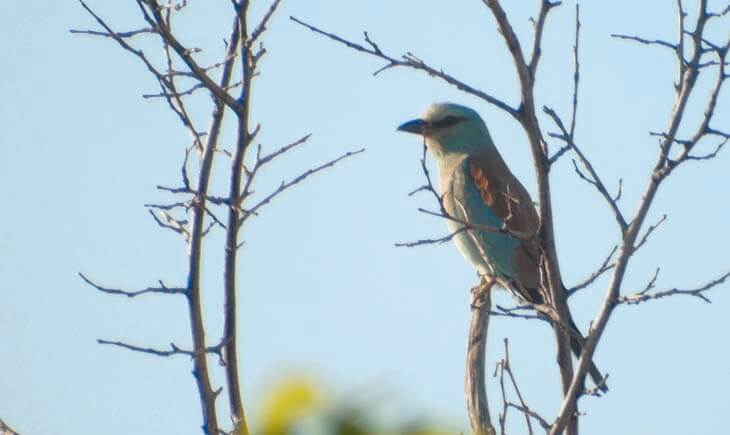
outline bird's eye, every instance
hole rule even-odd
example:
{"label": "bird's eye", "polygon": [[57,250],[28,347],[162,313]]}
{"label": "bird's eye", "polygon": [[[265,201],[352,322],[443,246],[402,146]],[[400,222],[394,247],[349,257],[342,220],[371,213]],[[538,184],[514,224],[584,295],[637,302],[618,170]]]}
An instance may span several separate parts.
{"label": "bird's eye", "polygon": [[432,126],[435,128],[444,128],[452,126],[464,120],[465,119],[460,117],[449,115],[440,120],[432,122]]}

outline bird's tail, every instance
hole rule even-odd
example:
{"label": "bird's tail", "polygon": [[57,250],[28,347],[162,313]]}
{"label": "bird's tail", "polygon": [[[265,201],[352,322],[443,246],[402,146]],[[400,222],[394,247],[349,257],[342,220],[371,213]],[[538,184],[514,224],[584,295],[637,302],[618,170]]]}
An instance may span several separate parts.
{"label": "bird's tail", "polygon": [[[570,338],[570,346],[576,358],[580,358],[585,341],[584,337],[568,312],[568,316],[567,323],[571,330],[569,334]],[[539,290],[518,285],[513,285],[512,289],[522,296],[522,298],[539,306],[545,303],[545,299]],[[589,374],[592,380],[598,389],[603,392],[607,392],[608,388],[604,377],[593,361],[590,361]],[[567,295],[567,290],[563,284],[563,288]]]}

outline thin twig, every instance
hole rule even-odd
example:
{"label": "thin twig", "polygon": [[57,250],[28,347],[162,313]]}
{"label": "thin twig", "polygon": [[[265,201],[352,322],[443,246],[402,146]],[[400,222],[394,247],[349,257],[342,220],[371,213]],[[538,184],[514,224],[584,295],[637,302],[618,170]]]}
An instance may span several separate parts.
{"label": "thin twig", "polygon": [[267,26],[274,13],[275,13],[279,5],[281,0],[274,0],[269,8],[260,22],[253,31],[248,39],[247,45],[252,46],[267,29]]}
{"label": "thin twig", "polygon": [[571,296],[578,291],[589,286],[597,279],[605,273],[615,267],[615,263],[610,261],[618,250],[618,246],[616,244],[612,249],[601,264],[588,278],[576,285],[571,288],[567,290],[568,296]]}
{"label": "thin twig", "polygon": [[575,160],[573,162],[576,173],[585,181],[595,187],[608,204],[611,209],[618,224],[622,231],[625,231],[628,225],[624,216],[617,203],[618,199],[609,193],[604,183],[594,168],[591,162],[579,148],[560,118],[552,108],[544,106],[543,110],[554,122],[561,132],[558,137],[566,142],[566,145],[575,152],[584,167],[588,172],[589,176],[587,176],[579,169]]}
{"label": "thin twig", "polygon": [[314,32],[344,45],[354,50],[374,56],[387,62],[387,65],[375,72],[376,75],[384,70],[396,67],[403,67],[410,68],[422,71],[451,85],[462,91],[475,96],[501,109],[514,117],[518,117],[518,110],[512,107],[503,101],[495,97],[475,88],[452,76],[444,72],[444,70],[430,66],[411,53],[407,53],[399,59],[388,55],[383,52],[376,43],[372,42],[368,34],[365,32],[365,41],[369,47],[350,41],[334,34],[324,31],[317,27],[304,22],[292,16],[289,18],[294,22]]}
{"label": "thin twig", "polygon": [[628,40],[636,42],[647,45],[655,45],[663,47],[668,48],[674,52],[677,52],[678,45],[673,43],[668,42],[663,40],[655,39],[648,39],[637,36],[632,35],[616,34],[612,34],[609,36],[619,39]]}
{"label": "thin twig", "polygon": [[649,287],[640,292],[619,297],[617,304],[637,304],[651,300],[656,300],[667,297],[677,295],[684,295],[698,298],[707,303],[711,303],[710,299],[704,295],[704,293],[725,282],[730,276],[730,271],[718,277],[699,287],[691,289],[682,289],[674,288],[667,290],[653,293],[649,293],[648,289],[653,288],[655,279],[646,287]]}
{"label": "thin twig", "polygon": [[189,293],[188,289],[180,287],[169,287],[164,285],[162,281],[159,281],[159,287],[149,287],[139,290],[131,291],[104,287],[95,283],[83,274],[79,272],[79,276],[89,285],[102,292],[115,295],[122,295],[130,298],[150,293],[167,294],[177,294],[188,295]]}
{"label": "thin twig", "polygon": [[282,193],[306,179],[312,175],[333,166],[342,160],[364,152],[364,148],[354,151],[349,151],[338,157],[316,167],[308,170],[296,177],[288,181],[282,181],[278,188],[273,191],[250,208],[244,209],[245,217],[256,214],[258,210],[269,203],[273,199]]}
{"label": "thin twig", "polygon": [[641,238],[634,248],[634,252],[635,251],[641,248],[648,240],[651,235],[662,223],[666,221],[668,215],[664,214],[655,224],[649,226],[647,230]]}
{"label": "thin twig", "polygon": [[101,36],[113,38],[130,38],[141,34],[156,33],[154,29],[148,27],[146,28],[124,32],[104,32],[89,30],[83,30],[73,29],[69,30],[70,33],[75,34],[83,34],[95,36]]}
{"label": "thin twig", "polygon": [[418,246],[433,244],[442,244],[446,243],[450,241],[457,235],[467,230],[469,227],[464,226],[446,236],[440,238],[434,239],[420,239],[416,241],[410,242],[401,242],[395,243],[395,247],[405,247],[410,248]]}
{"label": "thin twig", "polygon": [[[169,357],[179,355],[184,355],[192,358],[195,356],[195,352],[188,350],[181,349],[181,348],[173,343],[170,343],[170,350],[165,350],[148,347],[145,347],[133,345],[119,341],[114,341],[102,339],[97,339],[98,344],[117,346],[131,351],[149,354],[162,357]],[[207,348],[205,353],[220,354],[220,345]]]}

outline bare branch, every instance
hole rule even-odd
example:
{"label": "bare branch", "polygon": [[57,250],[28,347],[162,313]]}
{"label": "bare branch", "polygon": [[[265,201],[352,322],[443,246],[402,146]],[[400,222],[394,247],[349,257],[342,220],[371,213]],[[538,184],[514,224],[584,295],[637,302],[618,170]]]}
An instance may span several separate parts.
{"label": "bare branch", "polygon": [[[534,82],[534,78],[532,72],[525,59],[520,42],[515,33],[503,8],[498,0],[483,0],[483,2],[491,11],[498,25],[501,34],[514,61],[520,81],[525,91],[525,84],[531,89]],[[533,59],[539,59],[539,54],[536,58],[535,55],[541,51],[540,46],[541,40],[536,38],[542,35],[536,31],[533,46]],[[543,9],[545,8],[545,3],[550,3],[546,0],[541,0],[541,4]],[[523,101],[523,103],[532,105],[532,101]]]}
{"label": "bare branch", "polygon": [[223,229],[226,229],[226,225],[208,208],[206,206],[205,210],[207,215],[212,218],[213,224],[217,225]]}
{"label": "bare branch", "polygon": [[188,210],[190,206],[190,201],[184,202],[179,202],[168,204],[151,204],[153,203],[144,204],[144,207],[157,209],[162,210],[169,210],[167,211],[173,210],[177,208],[182,208]]}
{"label": "bare branch", "polygon": [[536,74],[538,65],[541,55],[541,47],[543,30],[546,22],[547,16],[551,9],[560,5],[560,1],[553,2],[549,0],[542,0],[538,18],[535,22],[535,33],[533,39],[533,45],[531,57],[529,64],[529,70],[533,78]]}
{"label": "bare branch", "polygon": [[[630,224],[624,232],[621,246],[612,277],[599,313],[593,323],[594,328],[585,341],[578,365],[557,417],[549,432],[550,435],[560,434],[576,413],[578,396],[584,390],[583,385],[592,357],[614,309],[617,305],[620,298],[620,290],[628,264],[634,252],[638,235],[661,184],[675,166],[669,158],[671,148],[675,143],[676,134],[684,118],[688,103],[700,73],[699,66],[702,53],[702,41],[708,16],[707,11],[707,0],[699,0],[699,10],[694,28],[689,38],[692,45],[691,59],[684,59],[685,32],[684,27],[685,13],[682,7],[681,0],[677,0],[679,19],[679,43],[676,52],[679,68],[679,78],[674,106],[666,131],[666,137],[661,141],[656,163],[639,205]],[[714,98],[712,96],[701,125],[707,126],[712,112]],[[721,71],[718,81],[722,82],[725,76]],[[727,278],[723,277],[718,284]]]}
{"label": "bare branch", "polygon": [[712,152],[702,155],[687,155],[686,160],[693,160],[697,161],[708,160],[715,158],[722,149],[729,139],[726,138],[716,146],[716,147]]}
{"label": "bare branch", "polygon": [[278,157],[292,149],[307,142],[311,136],[311,134],[308,134],[289,144],[284,146],[273,152],[264,156],[257,158],[256,166],[258,167],[262,166]]}
{"label": "bare branch", "polygon": [[708,13],[708,18],[720,18],[730,13],[730,5],[729,5],[719,12],[715,13]]}
{"label": "bare branch", "polygon": [[149,287],[140,290],[130,291],[120,289],[116,289],[100,286],[92,281],[82,273],[78,272],[79,276],[89,285],[102,292],[110,294],[126,296],[131,298],[134,297],[149,293],[170,294],[177,294],[188,295],[189,293],[188,289],[181,287],[168,287],[164,285],[162,281],[159,281],[159,287]]}
{"label": "bare branch", "polygon": [[[575,27],[575,35],[573,51],[574,66],[573,81],[572,111],[569,131],[561,127],[562,135],[551,135],[564,141],[565,145],[558,150],[555,154],[548,159],[548,165],[551,166],[560,159],[560,157],[573,148],[575,141],[575,132],[578,104],[578,92],[580,77],[579,44],[580,38],[580,11],[578,2],[576,4]],[[554,116],[553,118],[558,125],[563,125],[556,113],[553,111]]]}
{"label": "bare branch", "polygon": [[434,244],[441,244],[446,243],[452,240],[455,236],[468,229],[469,228],[465,226],[461,228],[444,237],[436,239],[420,239],[416,241],[412,242],[403,242],[395,243],[395,247],[406,247],[410,248],[423,245]]}
{"label": "bare branch", "polygon": [[[173,343],[170,343],[170,350],[164,350],[147,347],[144,347],[133,345],[119,341],[113,341],[102,339],[97,339],[97,343],[105,345],[110,345],[123,348],[131,351],[149,354],[162,357],[168,357],[180,355],[184,355],[193,358],[196,354],[196,352],[182,349]],[[216,354],[220,355],[221,344],[215,346],[206,348],[204,352],[198,352],[201,354]]]}
{"label": "bare branch", "polygon": [[725,282],[730,276],[730,271],[718,277],[699,287],[691,289],[682,289],[674,288],[667,290],[653,293],[649,293],[648,290],[654,287],[654,283],[656,279],[656,275],[645,289],[638,293],[622,296],[617,301],[618,304],[638,304],[645,301],[654,300],[676,295],[682,295],[696,297],[707,303],[711,303],[710,299],[704,295],[704,293]]}
{"label": "bare branch", "polygon": [[113,38],[120,38],[124,39],[133,37],[141,34],[156,33],[156,31],[152,28],[148,27],[132,31],[124,32],[104,32],[89,30],[83,30],[73,29],[69,30],[70,33],[75,34],[83,34],[95,36],[101,36]]}
{"label": "bare branch", "polygon": [[621,199],[622,195],[623,187],[623,180],[621,177],[618,182],[618,186],[616,195],[614,197],[613,195],[613,200],[617,202]]}
{"label": "bare branch", "polygon": [[548,430],[550,425],[545,419],[536,412],[522,405],[515,404],[510,402],[507,406],[514,408],[523,413],[529,418],[535,419],[540,425],[543,429]]}
{"label": "bare branch", "polygon": [[647,45],[655,45],[671,49],[675,53],[678,49],[678,45],[665,41],[657,39],[652,40],[643,38],[637,36],[620,34],[611,34],[611,38],[612,37],[619,39],[628,40],[636,42]]}
{"label": "bare branch", "polygon": [[608,204],[611,209],[618,224],[623,233],[628,225],[617,203],[618,198],[611,195],[606,188],[602,180],[595,170],[591,162],[583,153],[574,141],[571,135],[565,127],[562,121],[555,111],[549,107],[544,106],[543,110],[554,122],[561,132],[559,138],[565,141],[567,146],[575,152],[584,167],[588,172],[589,176],[586,176],[578,167],[574,159],[573,161],[574,169],[581,179],[594,186]]}
{"label": "bare branch", "polygon": [[167,357],[179,355],[185,355],[191,357],[195,354],[191,351],[182,350],[173,343],[170,344],[171,348],[170,350],[164,350],[147,347],[142,347],[118,341],[113,341],[101,339],[97,339],[97,343],[105,345],[110,345],[126,349],[132,351],[163,357]]}
{"label": "bare branch", "polygon": [[243,210],[245,214],[244,218],[257,213],[259,209],[269,203],[274,198],[290,188],[296,185],[312,175],[333,166],[342,160],[361,153],[366,150],[363,148],[355,151],[350,151],[340,156],[314,168],[308,170],[296,177],[288,181],[283,181],[278,188],[262,199],[251,208]]}
{"label": "bare branch", "polygon": [[[554,331],[557,344],[557,362],[559,367],[563,392],[567,393],[573,374],[573,368],[569,334],[569,329],[562,327],[564,319],[568,319],[570,315],[565,292],[563,288],[555,240],[549,172],[550,168],[548,149],[537,117],[534,90],[535,78],[527,63],[518,38],[499,0],[483,0],[484,4],[490,9],[510,53],[519,79],[521,99],[520,112],[516,118],[520,123],[528,139],[533,159],[537,184],[540,222],[536,237],[539,242],[541,257],[541,266],[542,286],[551,304],[550,309],[555,315]],[[577,435],[577,419],[569,418],[568,425],[568,435]],[[538,38],[533,44],[535,46],[534,53],[538,53],[541,42]]]}
{"label": "bare branch", "polygon": [[[522,413],[525,418],[528,432],[531,435],[534,433],[531,421],[534,418],[543,429],[548,429],[549,425],[545,419],[537,413],[530,409],[523,397],[511,367],[509,356],[508,340],[504,338],[505,356],[497,364],[494,376],[499,372],[499,381],[503,404],[503,408],[500,417],[500,422],[501,434],[506,434],[506,421],[509,408],[513,408]],[[508,400],[505,384],[505,372],[509,378],[511,385],[519,400],[519,405]]]}
{"label": "bare branch", "polygon": [[164,210],[160,210],[159,212],[164,220],[159,217],[154,211],[148,209],[148,212],[159,226],[162,228],[170,230],[181,235],[187,242],[190,238],[190,234],[186,227],[188,222],[185,220],[180,220],[176,219],[171,215]]}
{"label": "bare branch", "polygon": [[306,23],[292,16],[291,20],[313,32],[333,40],[357,51],[371,55],[386,61],[387,65],[375,72],[376,75],[381,72],[387,69],[397,67],[406,67],[422,71],[447,83],[467,93],[475,96],[503,110],[514,117],[518,117],[518,110],[510,106],[501,100],[475,88],[459,80],[439,69],[430,66],[411,53],[407,53],[399,59],[393,57],[386,54],[365,33],[365,40],[369,47],[348,40],[331,33],[326,32],[312,25]]}
{"label": "bare branch", "polygon": [[491,291],[494,281],[483,280],[480,285],[472,289],[472,310],[469,332],[466,363],[465,391],[468,411],[473,434],[488,435],[494,435],[496,432],[491,422],[487,394],[485,386],[485,357],[491,299]]}
{"label": "bare branch", "polygon": [[198,80],[218,99],[223,102],[236,113],[240,112],[241,108],[241,104],[224,89],[209,77],[206,72],[194,59],[190,50],[182,45],[172,33],[161,14],[160,7],[155,0],[146,0],[150,5],[150,10],[155,21],[148,19],[149,24],[157,28],[160,35],[163,39],[177,54],[190,69],[194,76]]}
{"label": "bare branch", "polygon": [[[201,155],[200,169],[193,201],[192,216],[191,236],[188,259],[188,284],[191,293],[188,303],[192,341],[195,349],[206,349],[206,336],[203,317],[201,281],[203,242],[205,231],[206,201],[214,202],[208,192],[214,159],[227,106],[221,99],[214,99],[214,109],[212,114],[206,143],[204,143]],[[205,429],[210,435],[219,431],[215,403],[218,393],[212,388],[206,355],[196,354],[193,359],[193,372],[198,389]],[[236,16],[233,23],[219,85],[220,89],[226,89],[231,84],[234,65],[243,35]]]}
{"label": "bare branch", "polygon": [[260,22],[251,34],[249,38],[247,43],[249,47],[253,45],[263,33],[267,30],[267,26],[271,18],[277,9],[279,5],[281,0],[274,0],[266,13]]}
{"label": "bare branch", "polygon": [[656,223],[650,226],[645,233],[641,238],[634,248],[634,252],[635,251],[642,247],[646,243],[648,239],[651,235],[662,223],[666,221],[668,215],[664,214]]}
{"label": "bare branch", "polygon": [[421,208],[417,210],[422,213],[459,223],[470,230],[475,230],[487,232],[507,234],[519,240],[532,240],[535,238],[535,234],[521,231],[513,230],[503,227],[499,228],[485,224],[479,224],[468,222],[466,221],[441,212],[435,212]]}
{"label": "bare branch", "polygon": [[249,40],[247,15],[250,2],[233,3],[236,14],[235,28],[241,39],[240,47],[232,47],[232,53],[238,52],[242,81],[238,101],[240,105],[239,110],[235,111],[237,119],[237,129],[235,147],[232,155],[228,196],[227,223],[223,249],[224,255],[223,286],[224,299],[223,306],[223,343],[222,356],[226,362],[224,371],[227,385],[228,406],[234,427],[243,427],[242,433],[249,433],[243,403],[239,373],[237,315],[238,306],[237,297],[237,268],[238,238],[240,226],[240,215],[237,202],[240,194],[244,158],[248,147],[255,138],[258,128],[252,133],[250,129],[251,93],[256,63],[253,59]]}
{"label": "bare branch", "polygon": [[[534,306],[530,305],[511,307],[509,308],[496,305],[497,311],[493,310],[490,313],[491,315],[514,318],[528,320],[539,320],[551,323],[550,317],[536,310]],[[521,311],[533,312],[537,314],[522,314]]]}
{"label": "bare branch", "polygon": [[591,285],[592,283],[606,272],[614,268],[616,263],[611,262],[611,260],[618,249],[618,245],[615,245],[599,267],[586,279],[580,283],[571,288],[567,292],[569,297],[578,291]]}
{"label": "bare branch", "polygon": [[165,80],[164,75],[158,71],[154,65],[149,61],[143,52],[132,47],[126,42],[124,38],[120,36],[109,27],[106,22],[89,7],[86,4],[83,0],[78,0],[82,6],[97,22],[100,25],[105,29],[107,35],[113,39],[125,50],[133,54],[141,60],[152,74],[159,80]]}
{"label": "bare branch", "polygon": [[581,25],[580,16],[580,5],[576,1],[575,14],[575,34],[573,52],[574,65],[573,84],[572,112],[569,136],[574,142],[577,113],[578,103],[578,92],[580,76],[579,44],[580,40],[580,29]]}
{"label": "bare branch", "polygon": [[[551,165],[558,161],[562,156],[570,150],[572,149],[571,145],[563,145],[556,153],[549,157],[549,164]],[[562,138],[562,136],[559,137]]]}

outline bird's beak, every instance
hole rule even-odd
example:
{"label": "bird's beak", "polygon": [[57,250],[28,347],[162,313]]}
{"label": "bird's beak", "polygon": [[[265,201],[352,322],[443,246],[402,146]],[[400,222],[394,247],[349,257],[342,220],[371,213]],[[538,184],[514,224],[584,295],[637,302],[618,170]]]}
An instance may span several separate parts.
{"label": "bird's beak", "polygon": [[415,119],[402,124],[396,130],[406,132],[417,134],[423,134],[424,130],[425,122],[420,119]]}

